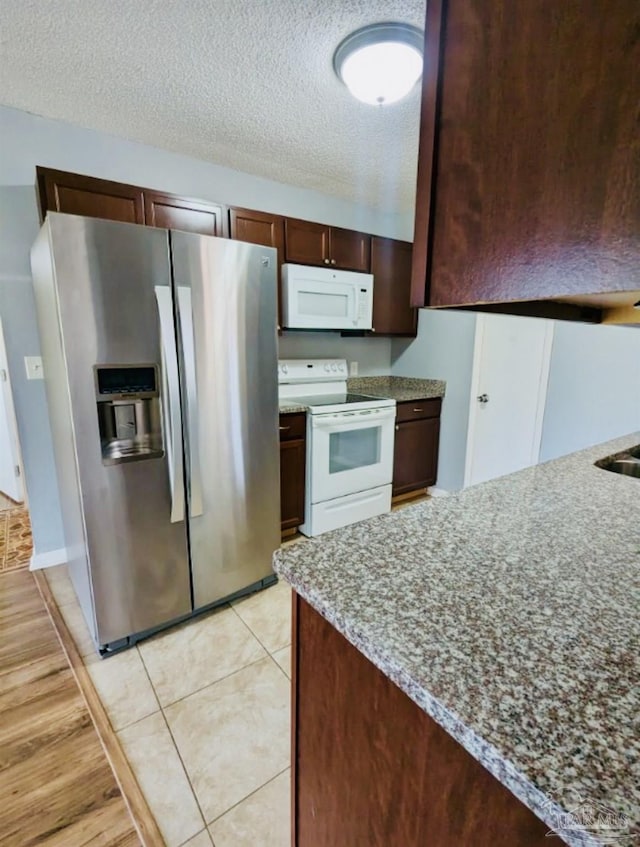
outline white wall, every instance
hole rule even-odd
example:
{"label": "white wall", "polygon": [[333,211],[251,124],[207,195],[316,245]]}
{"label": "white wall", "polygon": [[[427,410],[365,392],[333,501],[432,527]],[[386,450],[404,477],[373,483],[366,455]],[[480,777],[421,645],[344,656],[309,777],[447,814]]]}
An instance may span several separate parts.
{"label": "white wall", "polygon": [[[388,210],[374,210],[319,192],[285,185],[184,156],[5,107],[0,107],[0,313],[4,320],[7,350],[10,364],[36,552],[40,554],[63,547],[63,537],[43,382],[26,382],[22,361],[25,355],[39,355],[39,344],[30,276],[29,251],[39,228],[34,186],[36,164],[149,187],[219,202],[265,210],[399,238],[411,238],[411,218]],[[309,337],[284,342],[286,355],[343,355],[360,360],[363,374],[383,371],[389,366],[389,342],[346,339],[331,334],[331,341],[318,339]],[[256,144],[256,156],[260,156],[259,139]]]}
{"label": "white wall", "polygon": [[[640,328],[615,327],[555,321],[552,353],[539,461],[546,461],[633,432],[640,430]],[[438,487],[454,491],[463,488],[469,412],[476,315],[467,312],[420,310],[418,337],[413,341],[395,340],[392,345],[392,373],[396,375],[446,379],[447,389],[442,415]]]}
{"label": "white wall", "polygon": [[438,476],[437,487],[452,491],[463,488],[473,358],[475,335],[476,315],[470,312],[441,311],[421,309],[419,313],[418,334],[414,341],[394,340],[392,344],[392,374],[400,376],[441,379],[446,380],[447,386],[442,409]]}
{"label": "white wall", "polygon": [[556,322],[540,455],[540,460],[545,461],[623,435],[640,430],[640,327],[597,326]]}
{"label": "white wall", "polygon": [[342,337],[339,333],[325,332],[285,332],[279,342],[279,358],[305,358],[309,357],[330,358],[346,358],[349,363],[358,362],[358,376],[389,374],[391,363],[391,338],[374,338]]}

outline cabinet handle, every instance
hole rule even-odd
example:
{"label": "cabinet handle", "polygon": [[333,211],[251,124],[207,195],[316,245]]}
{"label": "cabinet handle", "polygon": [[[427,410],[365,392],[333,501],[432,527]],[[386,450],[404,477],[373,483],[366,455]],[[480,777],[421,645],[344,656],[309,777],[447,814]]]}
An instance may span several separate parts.
{"label": "cabinet handle", "polygon": [[424,410],[420,408],[414,408],[413,411],[415,413],[421,412]]}
{"label": "cabinet handle", "polygon": [[291,427],[289,426],[279,426],[279,430],[282,431],[286,431],[290,430]]}
{"label": "cabinet handle", "polygon": [[330,262],[330,260],[328,259],[324,259],[324,263],[327,264],[331,263]]}
{"label": "cabinet handle", "polygon": [[372,333],[375,333],[376,331],[374,327],[372,327],[371,330]]}
{"label": "cabinet handle", "polygon": [[336,264],[336,260],[334,259],[332,259],[331,262],[332,265],[335,265]]}
{"label": "cabinet handle", "polygon": [[399,425],[395,425],[395,430],[398,431],[399,431]]}

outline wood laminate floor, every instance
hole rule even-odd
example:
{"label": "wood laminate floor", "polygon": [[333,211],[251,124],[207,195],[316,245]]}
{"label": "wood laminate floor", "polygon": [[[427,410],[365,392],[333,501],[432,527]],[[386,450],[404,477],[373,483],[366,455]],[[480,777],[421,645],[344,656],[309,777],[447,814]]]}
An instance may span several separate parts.
{"label": "wood laminate floor", "polygon": [[140,841],[79,689],[46,611],[32,574],[24,570],[0,574],[0,798],[0,843],[5,847],[85,847],[139,847]]}

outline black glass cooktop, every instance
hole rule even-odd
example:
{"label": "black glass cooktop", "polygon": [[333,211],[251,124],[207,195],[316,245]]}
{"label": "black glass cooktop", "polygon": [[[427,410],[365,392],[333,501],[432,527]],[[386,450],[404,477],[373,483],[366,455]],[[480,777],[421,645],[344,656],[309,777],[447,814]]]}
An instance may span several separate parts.
{"label": "black glass cooktop", "polygon": [[286,402],[293,404],[298,404],[307,406],[344,405],[373,401],[385,398],[373,397],[350,393],[336,393],[338,394],[309,396],[299,396],[291,398],[287,398]]}

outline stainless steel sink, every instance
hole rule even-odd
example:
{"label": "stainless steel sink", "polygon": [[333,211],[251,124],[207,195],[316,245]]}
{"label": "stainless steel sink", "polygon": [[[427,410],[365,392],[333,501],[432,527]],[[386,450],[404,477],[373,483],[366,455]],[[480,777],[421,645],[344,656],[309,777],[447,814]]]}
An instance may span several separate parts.
{"label": "stainless steel sink", "polygon": [[619,474],[640,478],[640,445],[618,454],[598,461],[594,464],[601,468]]}

